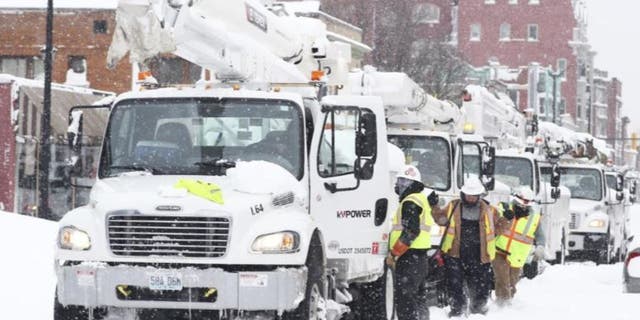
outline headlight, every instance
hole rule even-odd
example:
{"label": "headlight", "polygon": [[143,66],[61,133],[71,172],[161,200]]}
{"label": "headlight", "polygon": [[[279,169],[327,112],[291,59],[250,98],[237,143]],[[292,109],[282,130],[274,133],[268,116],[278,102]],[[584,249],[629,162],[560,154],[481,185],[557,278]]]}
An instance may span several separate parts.
{"label": "headlight", "polygon": [[596,219],[591,221],[590,221],[588,225],[589,227],[600,228],[604,227],[606,224],[605,220],[600,219]]}
{"label": "headlight", "polygon": [[297,252],[299,245],[299,237],[298,233],[291,231],[284,231],[281,232],[263,235],[260,236],[255,239],[252,245],[251,250],[255,252],[276,254]]}
{"label": "headlight", "polygon": [[80,230],[75,227],[71,226],[66,226],[60,229],[59,235],[59,239],[58,243],[60,248],[70,250],[87,250],[91,248],[91,240],[88,234],[84,231]]}

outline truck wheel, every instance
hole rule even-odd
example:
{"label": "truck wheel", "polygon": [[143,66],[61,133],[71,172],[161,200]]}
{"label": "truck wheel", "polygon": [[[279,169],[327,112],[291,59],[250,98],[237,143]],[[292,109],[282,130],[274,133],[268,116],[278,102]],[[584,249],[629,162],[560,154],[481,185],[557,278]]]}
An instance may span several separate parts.
{"label": "truck wheel", "polygon": [[538,261],[533,261],[529,264],[525,264],[523,268],[523,274],[526,278],[531,279],[535,278],[537,276],[538,272]]}
{"label": "truck wheel", "polygon": [[394,320],[395,319],[394,306],[393,285],[394,277],[393,273],[385,264],[385,270],[382,276],[373,282],[360,285],[358,288],[357,298],[354,302],[350,304],[351,312],[348,319]]}
{"label": "truck wheel", "polygon": [[54,301],[54,320],[89,320],[89,312],[93,312],[93,319],[98,320],[103,319],[106,314],[105,310],[99,309],[88,309],[84,307],[80,306],[64,306],[59,302],[56,294]]}
{"label": "truck wheel", "polygon": [[556,251],[556,259],[553,264],[561,264],[561,265],[565,264],[566,256],[566,239],[564,229],[563,229],[561,241],[561,246],[560,251]]}
{"label": "truck wheel", "polygon": [[295,310],[283,314],[282,319],[287,320],[296,320],[303,319],[316,320],[320,318],[324,304],[324,290],[325,268],[324,258],[322,245],[317,234],[313,235],[306,262],[305,264],[308,270],[308,275],[305,294],[305,298],[298,306]]}
{"label": "truck wheel", "polygon": [[596,261],[595,261],[597,265],[602,264],[608,264],[612,262],[612,249],[610,233],[608,232],[607,232],[605,240],[606,247],[601,251],[596,251]]}

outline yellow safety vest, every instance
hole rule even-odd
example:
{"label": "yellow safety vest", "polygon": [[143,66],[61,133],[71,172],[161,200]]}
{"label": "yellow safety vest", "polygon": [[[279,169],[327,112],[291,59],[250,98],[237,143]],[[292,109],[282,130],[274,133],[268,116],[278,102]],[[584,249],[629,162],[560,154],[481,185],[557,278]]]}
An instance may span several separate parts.
{"label": "yellow safety vest", "polygon": [[[485,227],[486,251],[489,256],[490,260],[493,260],[495,258],[496,250],[496,242],[494,220],[494,216],[492,212],[487,213],[485,208],[485,210],[481,210],[481,219],[485,219]],[[451,250],[456,234],[456,220],[453,216],[452,218],[453,212],[455,206],[450,202],[447,216],[450,221],[450,224],[444,237],[445,237],[441,248],[442,252],[446,253]],[[460,206],[461,204],[456,205]]]}
{"label": "yellow safety vest", "polygon": [[[535,213],[521,218],[514,218],[509,229],[505,231],[497,237],[496,246],[499,250],[507,254],[507,260],[512,268],[522,268],[524,265],[533,245],[535,235],[540,219],[540,213]],[[503,205],[500,203],[500,214],[502,215],[504,211]],[[510,209],[513,209],[513,205],[510,205]]]}
{"label": "yellow safety vest", "polygon": [[431,214],[431,208],[428,203],[427,197],[422,193],[414,193],[409,195],[404,199],[401,202],[394,216],[392,229],[390,235],[390,248],[392,248],[399,239],[404,228],[401,223],[401,217],[403,204],[406,202],[412,202],[421,207],[422,211],[420,215],[420,233],[411,244],[410,249],[427,249],[431,248],[431,238],[430,234],[431,226],[435,223]]}
{"label": "yellow safety vest", "polygon": [[197,196],[208,200],[222,205],[224,202],[222,193],[221,188],[217,185],[213,183],[209,183],[204,181],[192,179],[180,179],[174,186],[174,188],[181,189],[185,189],[189,192]]}

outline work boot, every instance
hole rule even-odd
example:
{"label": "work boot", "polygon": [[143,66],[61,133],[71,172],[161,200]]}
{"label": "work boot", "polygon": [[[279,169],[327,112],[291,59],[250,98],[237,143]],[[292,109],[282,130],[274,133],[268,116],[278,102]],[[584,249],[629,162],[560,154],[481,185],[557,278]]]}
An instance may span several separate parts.
{"label": "work boot", "polygon": [[457,308],[453,308],[449,311],[448,316],[450,318],[457,317],[461,317],[463,314],[462,310]]}
{"label": "work boot", "polygon": [[472,306],[470,309],[470,313],[473,314],[479,314],[486,315],[488,311],[488,308],[485,303],[482,305],[476,306]]}

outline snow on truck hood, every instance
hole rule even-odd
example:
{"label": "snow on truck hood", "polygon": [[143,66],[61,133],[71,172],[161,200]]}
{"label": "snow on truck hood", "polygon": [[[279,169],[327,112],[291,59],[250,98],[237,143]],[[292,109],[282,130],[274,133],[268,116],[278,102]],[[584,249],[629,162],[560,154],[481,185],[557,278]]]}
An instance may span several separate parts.
{"label": "snow on truck hood", "polygon": [[579,213],[595,211],[599,211],[604,212],[606,209],[603,203],[598,201],[582,199],[578,199],[572,198],[570,201],[570,211]]}
{"label": "snow on truck hood", "polygon": [[220,187],[225,198],[238,193],[254,195],[276,195],[292,191],[298,200],[304,199],[306,194],[305,190],[300,182],[287,170],[277,165],[263,161],[251,161],[249,162],[238,162],[235,168],[228,169],[226,176],[192,176],[170,175],[151,175],[140,172],[125,173],[117,177],[109,178],[97,181],[91,193],[91,199],[97,203],[104,201],[110,201],[114,198],[124,201],[139,199],[148,199],[152,198],[163,199],[178,199],[188,197],[188,192],[184,189],[178,189],[173,186],[181,179],[194,179],[216,184]]}

